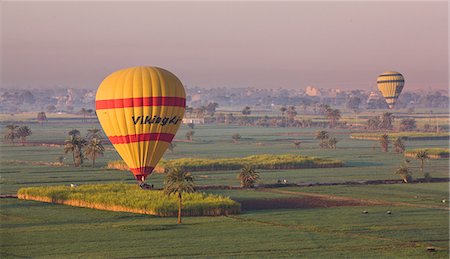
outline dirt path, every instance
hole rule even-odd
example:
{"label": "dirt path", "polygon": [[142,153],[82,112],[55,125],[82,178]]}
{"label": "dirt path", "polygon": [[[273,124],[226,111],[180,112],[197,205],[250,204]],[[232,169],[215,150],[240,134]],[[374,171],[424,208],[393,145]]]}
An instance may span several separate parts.
{"label": "dirt path", "polygon": [[342,206],[346,206],[345,204],[351,203],[355,204],[364,205],[377,205],[400,206],[415,207],[424,208],[429,208],[446,210],[450,210],[450,207],[444,207],[429,205],[408,203],[404,202],[395,202],[382,200],[366,199],[359,199],[350,197],[325,194],[314,193],[297,191],[289,191],[274,189],[257,189],[257,191],[266,192],[276,193],[281,194],[285,194],[312,197],[332,201],[342,202]]}

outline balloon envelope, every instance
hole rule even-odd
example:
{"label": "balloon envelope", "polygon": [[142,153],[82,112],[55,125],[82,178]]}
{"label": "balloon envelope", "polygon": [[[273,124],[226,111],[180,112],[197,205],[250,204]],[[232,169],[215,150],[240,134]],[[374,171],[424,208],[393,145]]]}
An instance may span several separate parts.
{"label": "balloon envelope", "polygon": [[146,177],[151,174],[156,165],[173,139],[180,126],[185,110],[186,97],[184,87],[178,78],[169,71],[156,67],[134,67],[117,71],[105,78],[98,88],[96,96],[96,112],[102,128],[119,154],[128,166],[138,181],[145,181]]}
{"label": "balloon envelope", "polygon": [[405,81],[403,76],[399,73],[394,71],[388,71],[378,76],[377,80],[377,84],[378,88],[381,92],[387,103],[391,109],[394,107],[397,100],[404,86]]}

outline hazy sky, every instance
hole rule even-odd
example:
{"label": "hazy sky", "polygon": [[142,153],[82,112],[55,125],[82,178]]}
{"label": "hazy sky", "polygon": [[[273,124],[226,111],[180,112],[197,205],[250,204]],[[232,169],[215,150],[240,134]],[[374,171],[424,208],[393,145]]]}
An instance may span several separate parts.
{"label": "hazy sky", "polygon": [[1,35],[2,87],[46,87],[59,86],[89,88],[96,88],[104,77],[118,69],[141,65],[151,65],[163,67],[173,72],[188,86],[215,87],[302,88],[310,85],[319,87],[362,88],[374,88],[377,75],[387,70],[395,70],[404,74],[407,88],[448,88],[448,2],[356,2],[345,2],[139,2],[1,2]]}

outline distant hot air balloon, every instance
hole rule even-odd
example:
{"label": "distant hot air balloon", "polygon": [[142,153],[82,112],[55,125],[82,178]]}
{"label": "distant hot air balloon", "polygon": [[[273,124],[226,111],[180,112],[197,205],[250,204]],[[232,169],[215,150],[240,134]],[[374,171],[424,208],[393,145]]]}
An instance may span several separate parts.
{"label": "distant hot air balloon", "polygon": [[105,78],[99,87],[96,96],[96,112],[101,125],[109,139],[119,154],[128,166],[137,180],[143,183],[148,175],[150,175],[173,139],[180,126],[184,115],[186,98],[184,87],[178,78],[169,71],[156,67],[134,67],[117,71]]}
{"label": "distant hot air balloon", "polygon": [[377,80],[377,84],[378,88],[381,92],[387,103],[390,109],[394,108],[396,102],[404,86],[405,81],[403,76],[399,73],[394,71],[388,71],[378,76]]}

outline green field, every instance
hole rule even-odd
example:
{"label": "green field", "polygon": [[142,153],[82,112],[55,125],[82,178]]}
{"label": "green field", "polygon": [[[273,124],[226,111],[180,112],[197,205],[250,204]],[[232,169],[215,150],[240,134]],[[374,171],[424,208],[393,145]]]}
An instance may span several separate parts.
{"label": "green field", "polygon": [[[34,200],[76,206],[116,211],[133,212],[161,216],[176,216],[178,212],[178,200],[176,195],[167,196],[163,191],[159,190],[143,191],[136,185],[116,183],[109,184],[96,184],[76,186],[48,186],[21,188],[18,192],[18,198],[26,200]],[[239,212],[240,208],[239,204],[224,196],[199,192],[187,193],[183,195],[183,215],[194,215],[198,216],[235,214]]]}
{"label": "green field", "polygon": [[[448,183],[434,183],[295,187],[249,190],[206,190],[207,193],[224,195],[246,204],[256,202],[269,204],[265,209],[244,208],[240,215],[212,217],[186,217],[182,225],[176,225],[176,219],[120,212],[113,212],[6,198],[1,199],[1,258],[32,257],[51,257],[55,258],[82,257],[116,258],[121,257],[203,257],[280,258],[284,257],[333,258],[340,257],[363,258],[448,258],[449,236]],[[296,154],[344,161],[345,168],[318,168],[283,170],[259,170],[263,184],[273,184],[282,179],[296,184],[399,179],[393,172],[405,161],[402,154],[382,152],[377,142],[351,139],[349,130],[328,130],[339,139],[336,150],[319,148],[319,141],[313,137],[318,129],[302,128],[261,128],[226,125],[196,125],[193,142],[182,141],[188,128],[183,125],[176,137],[174,153],[167,152],[164,159],[193,158],[232,158],[263,154]],[[51,120],[44,125],[30,124],[34,134],[29,138],[30,145],[24,146],[1,143],[0,165],[1,169],[0,194],[15,194],[19,188],[36,186],[109,183],[115,182],[134,183],[134,176],[130,172],[106,169],[107,162],[120,159],[109,144],[105,156],[98,159],[93,169],[88,161],[80,168],[73,168],[70,154],[65,155],[65,166],[51,165],[63,154],[62,147],[40,145],[44,143],[62,144],[69,130],[76,127],[85,135],[88,128],[99,127],[96,122],[82,123],[77,120]],[[238,186],[237,170],[193,172],[197,185],[223,185]],[[435,159],[425,163],[425,169],[433,177],[448,178],[449,159]],[[427,148],[448,148],[448,141],[436,140],[423,141],[405,140],[406,149]],[[351,200],[378,201],[379,205],[364,204],[347,206],[326,205],[327,196]],[[316,201],[304,208],[285,208],[270,209],[270,203]],[[163,174],[153,174],[147,180],[158,188],[163,186]],[[412,160],[410,165],[414,178],[421,178],[420,161]],[[231,136],[237,132],[243,137],[239,143],[233,143]],[[300,149],[294,149],[293,140],[301,140]],[[427,252],[428,245],[435,247],[436,252]]]}

